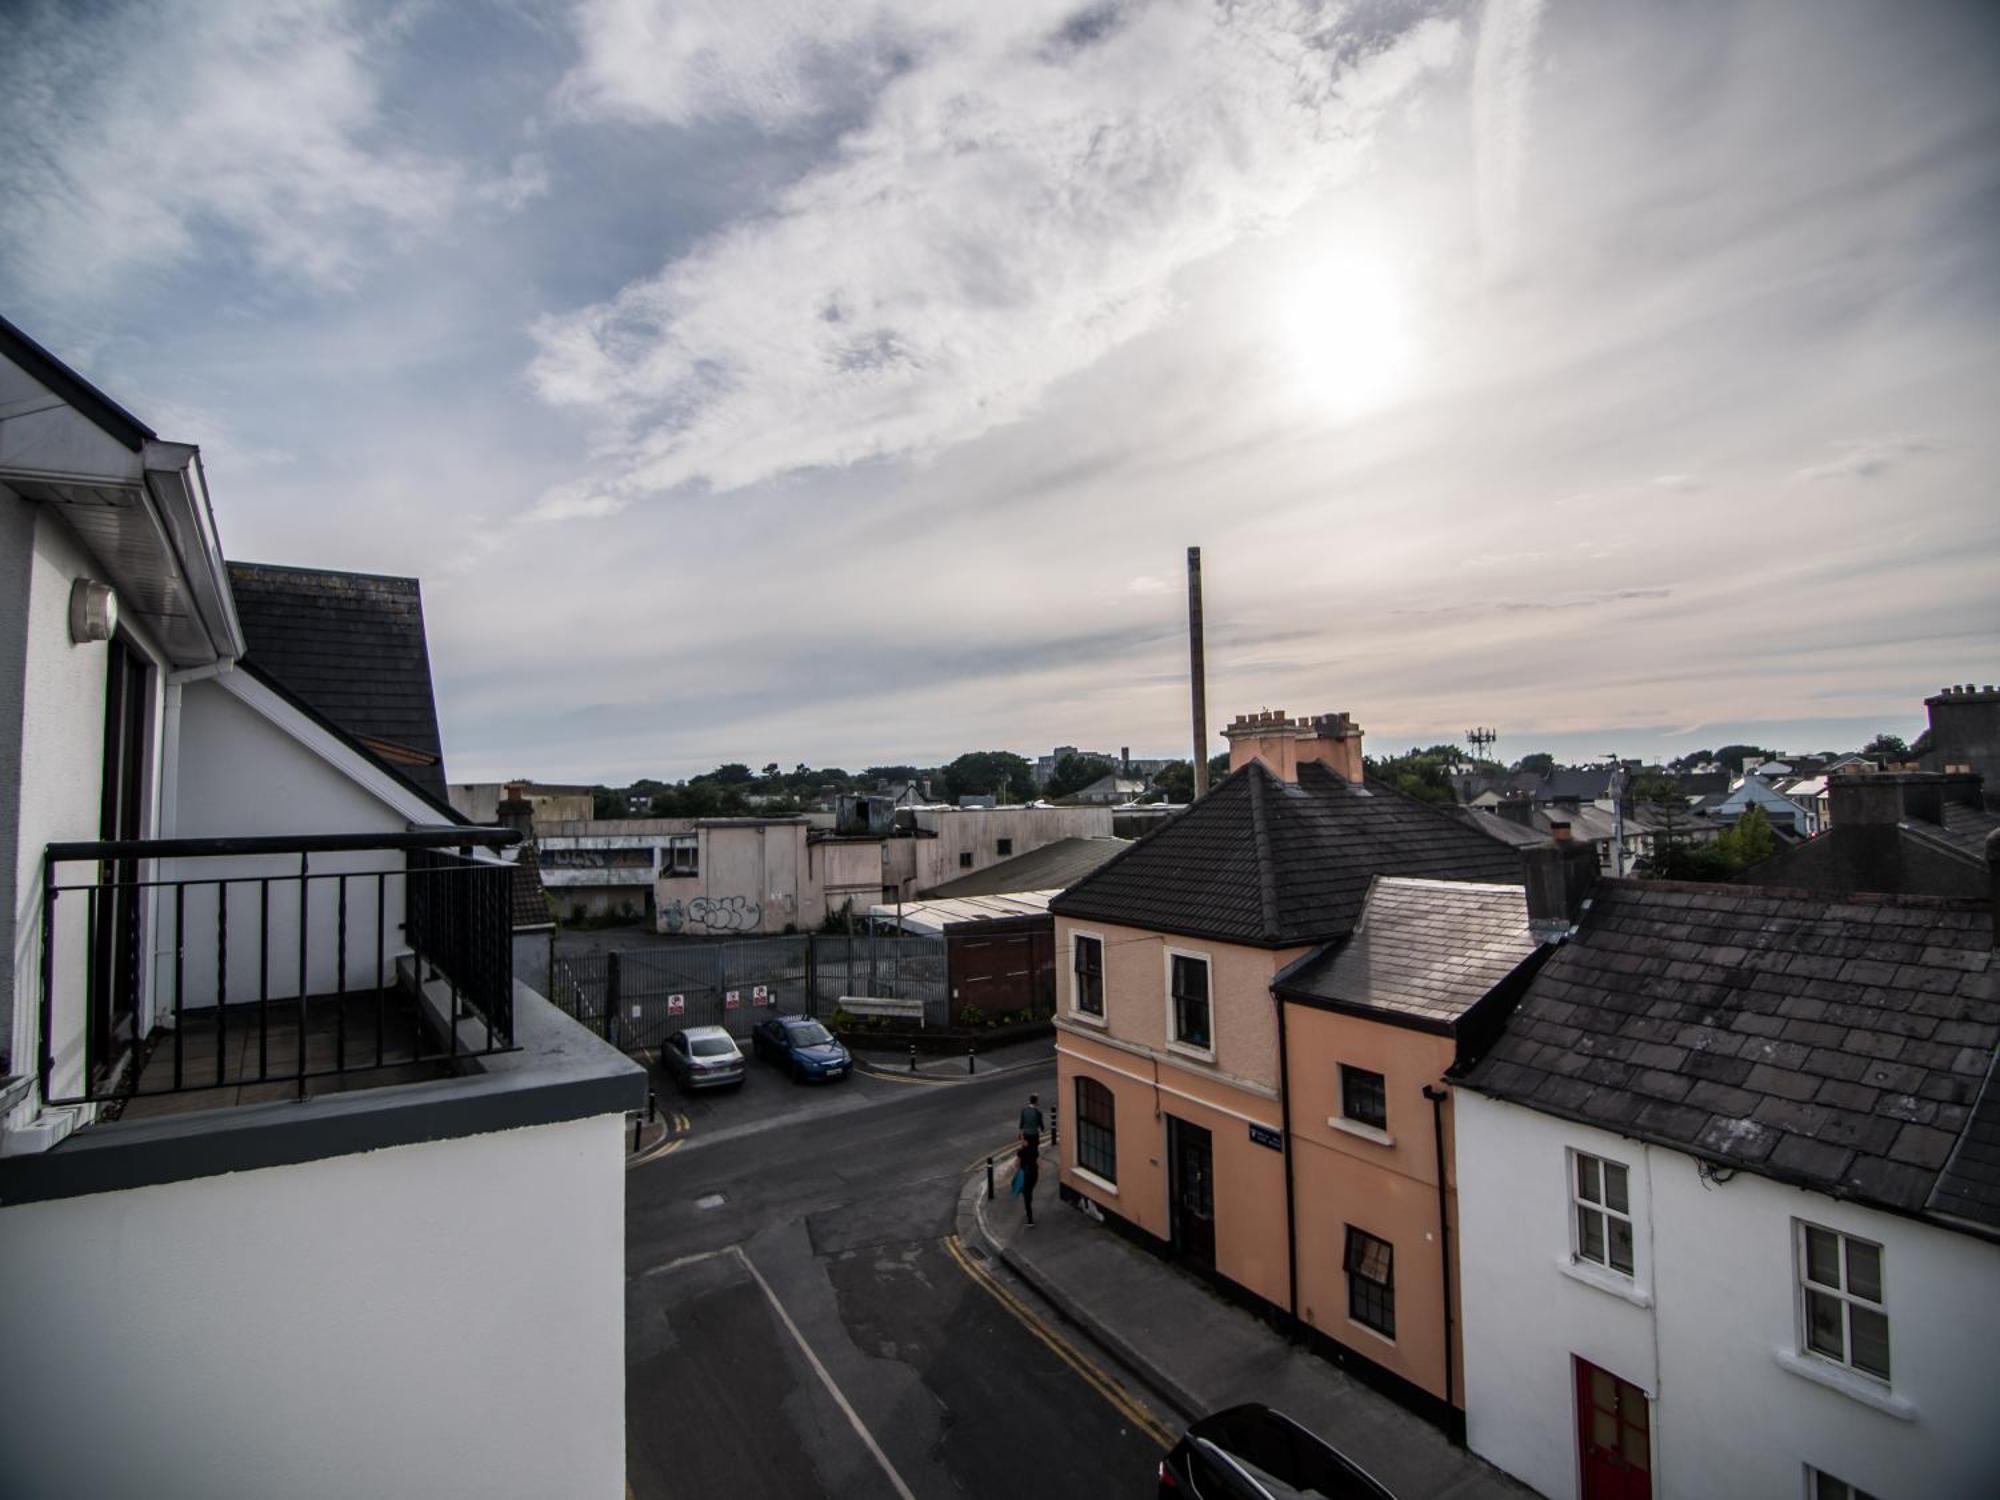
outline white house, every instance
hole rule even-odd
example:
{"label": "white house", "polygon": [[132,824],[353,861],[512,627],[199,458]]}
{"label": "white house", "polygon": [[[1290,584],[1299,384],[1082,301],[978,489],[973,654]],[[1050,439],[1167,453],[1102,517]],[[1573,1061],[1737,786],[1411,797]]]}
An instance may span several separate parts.
{"label": "white house", "polygon": [[2000,969],[1991,904],[1917,897],[1825,898],[1799,892],[1619,881],[1599,885],[1580,927],[1535,975],[1498,1042],[1459,1081],[1456,1097],[1462,1311],[1469,1446],[1548,1497],[1966,1496],[1991,1493],[2000,1454],[2000,1295],[2000,1102],[1989,1082],[2000,1034]]}
{"label": "white house", "polygon": [[1809,826],[1810,810],[1776,790],[1770,782],[1755,775],[1746,775],[1709,813],[1716,822],[1732,824],[1752,805],[1761,807],[1774,827],[1791,830],[1805,837],[1818,830],[1816,826]]}
{"label": "white house", "polygon": [[458,822],[447,805],[415,582],[224,563],[196,447],[165,441],[10,325],[0,321],[0,1117],[0,1340],[17,1353],[0,1376],[0,1492],[20,1496],[400,1493],[617,1495],[623,1492],[622,1124],[644,1100],[643,1076],[511,976],[511,868],[490,853],[515,835]]}

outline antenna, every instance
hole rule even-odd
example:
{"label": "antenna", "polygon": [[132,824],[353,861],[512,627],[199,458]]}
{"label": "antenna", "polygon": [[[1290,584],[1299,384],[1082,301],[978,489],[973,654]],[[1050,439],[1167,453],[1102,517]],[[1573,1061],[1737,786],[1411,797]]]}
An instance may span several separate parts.
{"label": "antenna", "polygon": [[1489,727],[1476,727],[1466,732],[1465,739],[1477,759],[1489,759],[1488,751],[1498,738],[1497,731]]}

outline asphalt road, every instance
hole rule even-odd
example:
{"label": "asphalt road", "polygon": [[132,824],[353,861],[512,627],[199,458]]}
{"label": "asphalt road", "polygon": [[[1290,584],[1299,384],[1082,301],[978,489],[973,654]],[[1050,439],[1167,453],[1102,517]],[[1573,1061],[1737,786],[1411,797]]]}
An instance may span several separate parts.
{"label": "asphalt road", "polygon": [[675,1150],[632,1169],[627,1178],[627,1355],[628,1477],[637,1500],[700,1496],[1135,1497],[1153,1494],[1160,1422],[1093,1364],[1093,1356],[1037,1320],[1029,1297],[1018,1314],[984,1284],[990,1273],[952,1239],[956,1198],[972,1164],[1005,1144],[1028,1089],[1050,1090],[1052,1065],[957,1085],[906,1083],[859,1075],[824,1089],[798,1089],[759,1063],[741,1096],[696,1101],[693,1133]]}

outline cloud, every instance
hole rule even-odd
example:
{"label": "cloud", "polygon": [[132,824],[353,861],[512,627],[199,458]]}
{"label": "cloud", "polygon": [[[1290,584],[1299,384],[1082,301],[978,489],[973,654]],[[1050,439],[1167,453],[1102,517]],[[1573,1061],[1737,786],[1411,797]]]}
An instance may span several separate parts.
{"label": "cloud", "polygon": [[546,523],[609,518],[625,509],[627,502],[619,497],[608,495],[586,479],[552,487],[520,518],[527,523]]}
{"label": "cloud", "polygon": [[1136,595],[1153,595],[1167,592],[1170,586],[1165,580],[1152,576],[1138,576],[1129,580],[1126,586],[1127,592]]}
{"label": "cloud", "polygon": [[457,169],[379,139],[378,85],[370,54],[376,41],[339,0],[263,0],[226,4],[183,2],[90,10],[50,2],[9,20],[13,34],[0,56],[0,194],[7,202],[0,239],[44,293],[82,297],[99,294],[132,268],[176,265],[213,251],[216,232],[230,237],[260,272],[317,287],[344,287],[380,240],[445,224],[462,185]]}
{"label": "cloud", "polygon": [[1874,480],[1907,460],[1930,452],[1933,446],[1921,438],[1893,437],[1866,441],[1852,441],[1837,445],[1837,456],[1827,461],[1799,469],[1792,476],[1794,481],[1812,482],[1843,479]]}
{"label": "cloud", "polygon": [[1655,488],[1672,493],[1690,493],[1703,488],[1703,481],[1695,476],[1684,474],[1668,474],[1654,477],[1650,482]]}
{"label": "cloud", "polygon": [[474,189],[473,196],[479,201],[496,205],[509,212],[517,212],[531,202],[546,195],[552,186],[547,158],[539,152],[518,153],[511,161],[506,175],[481,184]]}
{"label": "cloud", "polygon": [[1230,8],[1156,7],[1133,11],[1114,27],[1070,28],[1074,6],[872,7],[817,34],[812,7],[781,13],[767,67],[743,41],[743,22],[619,2],[583,11],[587,56],[609,28],[633,50],[630,69],[567,85],[572,103],[683,122],[725,108],[780,122],[813,105],[809,79],[865,77],[875,90],[864,121],[842,136],[832,158],[782,192],[767,213],[746,218],[607,301],[537,323],[533,381],[544,398],[604,422],[619,494],[664,490],[696,480],[727,490],[791,471],[931,454],[1037,411],[1052,387],[1168,317],[1176,273],[1231,244],[1271,231],[1364,161],[1371,135],[1417,82],[1453,61],[1457,27],[1428,19],[1389,39],[1347,37],[1319,6],[1286,0]]}
{"label": "cloud", "polygon": [[1504,269],[1519,244],[1519,211],[1528,155],[1535,41],[1544,0],[1488,0],[1480,19],[1473,72],[1471,121],[1476,172],[1477,220],[1483,249],[1492,269]]}

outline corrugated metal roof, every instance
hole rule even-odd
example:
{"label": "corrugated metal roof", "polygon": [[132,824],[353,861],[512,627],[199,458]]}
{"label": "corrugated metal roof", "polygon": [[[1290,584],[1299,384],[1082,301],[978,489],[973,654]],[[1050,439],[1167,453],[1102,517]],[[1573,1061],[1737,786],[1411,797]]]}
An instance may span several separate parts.
{"label": "corrugated metal roof", "polygon": [[1044,890],[907,902],[900,904],[879,904],[869,907],[869,919],[894,923],[899,920],[903,931],[936,934],[949,926],[1047,914],[1050,900],[1060,891]]}

